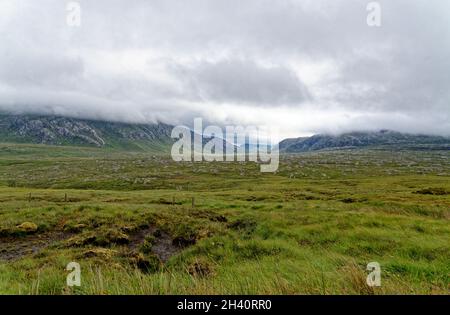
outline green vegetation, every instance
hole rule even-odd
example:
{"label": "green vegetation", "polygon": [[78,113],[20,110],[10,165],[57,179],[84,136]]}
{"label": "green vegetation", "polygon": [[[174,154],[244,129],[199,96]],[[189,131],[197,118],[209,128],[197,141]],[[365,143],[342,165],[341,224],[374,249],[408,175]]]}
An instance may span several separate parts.
{"label": "green vegetation", "polygon": [[[0,152],[0,293],[27,294],[329,294],[448,294],[450,279],[450,151],[390,151],[386,149],[327,151],[283,156],[277,174],[262,174],[255,163],[175,163],[168,156],[149,153],[138,153],[89,148],[2,144]],[[381,264],[382,287],[374,288],[366,286],[366,265],[373,260]],[[81,287],[67,288],[65,267],[71,260],[81,264]]]}

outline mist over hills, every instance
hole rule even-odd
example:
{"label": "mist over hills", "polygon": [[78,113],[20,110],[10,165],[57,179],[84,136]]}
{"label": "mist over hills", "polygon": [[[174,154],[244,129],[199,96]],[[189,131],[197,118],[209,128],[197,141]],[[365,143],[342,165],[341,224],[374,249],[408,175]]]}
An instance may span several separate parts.
{"label": "mist over hills", "polygon": [[[83,146],[122,149],[133,151],[161,151],[168,152],[171,145],[175,140],[170,137],[173,126],[164,123],[150,124],[135,124],[81,119],[58,116],[32,115],[25,114],[19,115],[8,114],[2,113],[0,117],[0,142],[22,143],[56,145]],[[408,134],[387,130],[375,132],[354,132],[337,135],[327,135],[323,134],[305,137],[286,139],[279,143],[280,153],[296,153],[323,150],[351,148],[359,148],[379,146],[387,146],[393,149],[406,147],[412,149],[428,150],[433,149],[450,150],[450,137]],[[207,137],[203,142],[208,141]]]}

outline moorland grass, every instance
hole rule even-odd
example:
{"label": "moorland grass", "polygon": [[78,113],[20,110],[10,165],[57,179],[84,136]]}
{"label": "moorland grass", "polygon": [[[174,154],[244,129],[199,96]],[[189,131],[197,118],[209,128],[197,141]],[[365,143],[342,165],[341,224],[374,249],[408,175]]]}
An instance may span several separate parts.
{"label": "moorland grass", "polygon": [[[279,172],[275,174],[262,174],[255,163],[174,163],[167,155],[152,153],[134,153],[91,149],[3,144],[0,154],[0,294],[11,294],[448,294],[450,279],[450,155],[448,151],[425,151],[351,150],[282,156]],[[152,252],[152,246],[156,246],[162,232],[171,237],[178,246],[177,252],[166,261],[160,261]],[[66,286],[66,265],[72,261],[80,262],[82,272],[82,286],[71,288]],[[374,288],[366,286],[366,265],[373,261],[379,262],[382,270],[382,286]],[[38,230],[30,234],[17,228],[23,221],[37,224]],[[144,235],[139,244],[132,243],[147,229],[152,229],[152,235]]]}

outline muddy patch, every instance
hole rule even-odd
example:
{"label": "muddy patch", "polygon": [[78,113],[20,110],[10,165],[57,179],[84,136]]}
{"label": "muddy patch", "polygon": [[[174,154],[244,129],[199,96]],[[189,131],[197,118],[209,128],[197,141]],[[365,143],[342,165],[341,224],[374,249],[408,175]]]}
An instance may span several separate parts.
{"label": "muddy patch", "polygon": [[180,251],[180,247],[174,245],[171,236],[165,232],[153,226],[151,226],[140,230],[130,235],[129,249],[133,252],[146,251],[150,252],[159,258],[160,261],[164,263],[168,261],[169,258],[175,254]]}
{"label": "muddy patch", "polygon": [[117,234],[126,235],[126,242],[118,242],[116,238],[111,238],[109,234],[104,237],[100,235],[95,236],[95,233],[90,234],[82,235],[69,231],[53,231],[37,234],[32,234],[21,236],[4,236],[0,237],[0,261],[13,261],[31,255],[36,255],[42,250],[60,241],[65,241],[69,243],[65,246],[74,247],[95,246],[108,247],[112,244],[126,246],[128,253],[132,255],[143,254],[146,256],[153,256],[163,263],[167,262],[170,257],[180,252],[184,246],[179,246],[168,233],[161,230],[154,226],[148,226],[126,234],[117,230]]}
{"label": "muddy patch", "polygon": [[21,258],[28,255],[33,255],[39,253],[43,249],[59,241],[69,238],[72,234],[67,232],[57,231],[53,231],[40,234],[36,234],[25,236],[19,237],[15,237],[9,236],[0,238],[0,261],[13,261]]}

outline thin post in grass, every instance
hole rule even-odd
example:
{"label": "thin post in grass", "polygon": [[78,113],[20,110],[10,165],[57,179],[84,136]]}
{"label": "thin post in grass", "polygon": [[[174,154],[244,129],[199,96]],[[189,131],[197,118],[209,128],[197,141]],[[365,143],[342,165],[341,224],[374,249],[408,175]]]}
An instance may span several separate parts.
{"label": "thin post in grass", "polygon": [[65,193],[64,200],[64,202],[67,202],[67,193]]}

